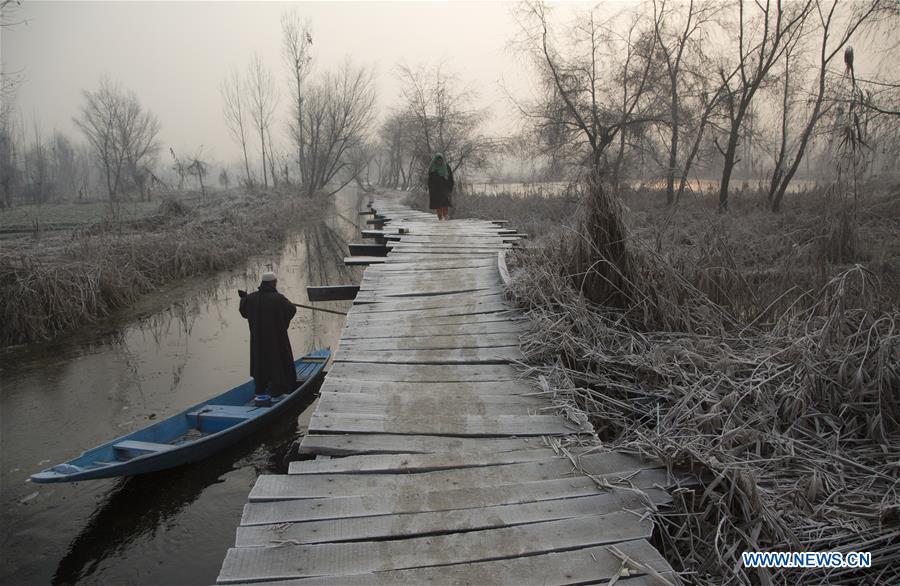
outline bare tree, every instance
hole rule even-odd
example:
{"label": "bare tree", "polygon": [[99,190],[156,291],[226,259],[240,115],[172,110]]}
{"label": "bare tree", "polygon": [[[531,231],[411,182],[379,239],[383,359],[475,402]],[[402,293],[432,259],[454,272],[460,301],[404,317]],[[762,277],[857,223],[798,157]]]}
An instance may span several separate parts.
{"label": "bare tree", "polygon": [[108,193],[111,200],[115,200],[120,189],[123,175],[129,171],[143,192],[142,174],[147,172],[158,149],[157,137],[160,129],[158,121],[153,114],[143,109],[134,93],[125,91],[105,79],[97,91],[83,91],[85,102],[82,106],[80,117],[73,120],[93,147],[105,175]]}
{"label": "bare tree", "polygon": [[276,171],[277,161],[282,157],[274,144],[271,129],[270,127],[266,133],[266,143],[267,147],[269,176],[272,181],[273,187],[278,187],[278,175]]}
{"label": "bare tree", "polygon": [[14,138],[13,109],[11,100],[3,99],[0,103],[0,189],[2,189],[2,199],[0,199],[0,207],[11,207],[13,202],[12,193],[19,180],[19,171],[17,163],[17,146]]}
{"label": "bare tree", "polygon": [[19,15],[18,11],[22,4],[21,0],[0,0],[0,28],[11,28],[24,22],[24,19]]}
{"label": "bare tree", "polygon": [[[786,145],[782,144],[782,153],[777,160],[773,175],[769,197],[773,211],[779,211],[787,188],[798,169],[816,125],[830,106],[826,105],[826,92],[830,66],[835,56],[844,52],[853,36],[859,29],[883,16],[896,16],[896,3],[889,0],[869,0],[856,2],[850,5],[850,14],[842,17],[838,10],[840,4],[838,0],[814,0],[814,13],[817,17],[821,41],[818,54],[817,83],[810,114],[800,136],[792,158],[789,163],[786,153]],[[831,38],[835,26],[842,22],[843,26],[835,39]],[[785,79],[785,93],[787,93],[788,78],[786,74]],[[783,136],[787,135],[787,128],[783,127]]]}
{"label": "bare tree", "polygon": [[[289,72],[289,78],[292,102],[292,117],[289,127],[290,134],[296,154],[296,163],[301,170],[305,168],[306,151],[308,140],[304,133],[304,110],[305,86],[309,72],[312,59],[311,54],[312,37],[309,23],[301,22],[296,13],[292,11],[282,15],[283,49],[283,57]],[[305,178],[301,176],[299,181],[303,182]]]}
{"label": "bare tree", "polygon": [[352,150],[365,142],[372,122],[375,102],[374,78],[371,70],[347,62],[336,72],[327,74],[316,83],[311,85],[306,94],[300,132],[294,136],[303,136],[302,150],[304,154],[300,170],[304,188],[308,196],[322,190],[340,176],[340,184],[328,194],[334,194],[356,178],[361,169],[355,166],[349,155]]}
{"label": "bare tree", "polygon": [[[522,31],[540,76],[543,94],[535,104],[518,106],[520,110],[549,150],[564,150],[571,156],[577,156],[597,176],[605,175],[607,150],[626,128],[640,126],[660,119],[655,100],[648,90],[654,76],[655,38],[651,31],[638,30],[642,23],[631,19],[624,34],[614,28],[615,24],[601,21],[595,9],[567,29],[564,35],[571,42],[558,44],[552,39],[548,10],[544,3],[535,1],[523,3]],[[623,54],[626,58],[617,62],[616,57]]]}
{"label": "bare tree", "polygon": [[498,149],[498,143],[482,134],[481,127],[487,116],[487,110],[474,107],[475,93],[461,86],[457,78],[446,72],[441,65],[432,68],[420,67],[415,69],[401,63],[397,68],[404,100],[404,111],[392,123],[392,141],[406,141],[405,150],[410,158],[406,184],[411,183],[413,173],[419,170],[416,180],[423,181],[431,155],[436,152],[443,153],[452,166],[454,172],[467,168],[476,169],[486,167],[491,155]]}
{"label": "bare tree", "polygon": [[278,101],[278,92],[271,74],[262,62],[258,54],[255,54],[251,62],[248,73],[249,77],[250,113],[260,140],[261,160],[264,187],[268,188],[269,176],[267,153],[267,138]]}
{"label": "bare tree", "polygon": [[[654,32],[659,53],[664,61],[667,81],[670,137],[668,148],[668,159],[666,169],[666,201],[669,206],[676,201],[675,180],[678,171],[684,114],[682,105],[685,95],[690,92],[691,85],[687,79],[690,75],[685,66],[687,59],[692,56],[702,59],[700,51],[700,42],[704,27],[716,13],[712,5],[703,5],[697,0],[689,0],[687,5],[677,3],[673,9],[667,0],[653,0],[654,24]],[[702,133],[705,128],[708,117],[702,117],[696,126],[697,131]],[[681,175],[686,175],[693,158],[693,156],[684,162],[685,171]],[[684,187],[679,187],[679,195]]]}
{"label": "bare tree", "polygon": [[192,157],[190,162],[186,168],[187,173],[197,178],[199,188],[201,192],[201,196],[205,198],[206,194],[204,179],[208,172],[209,165],[207,162],[200,159],[202,153],[203,147],[201,146],[197,153]]}
{"label": "bare tree", "polygon": [[378,130],[379,145],[378,154],[378,163],[379,171],[378,184],[394,189],[405,189],[409,187],[408,174],[405,169],[411,158],[408,148],[412,142],[408,138],[408,130],[412,125],[409,121],[408,111],[400,110],[389,114]]}
{"label": "bare tree", "polygon": [[188,174],[188,164],[177,157],[173,147],[169,148],[173,161],[172,170],[176,175],[178,179],[178,185],[177,189],[180,191],[184,189],[185,180]]}
{"label": "bare tree", "polygon": [[748,13],[746,0],[738,0],[737,33],[737,79],[726,80],[725,73],[720,71],[725,90],[724,95],[728,118],[726,130],[727,140],[725,148],[715,142],[724,159],[719,194],[719,210],[727,210],[730,181],[733,169],[736,164],[737,152],[742,130],[755,96],[776,63],[801,32],[802,27],[813,6],[813,0],[805,0],[785,6],[782,0],[768,0],[764,2],[754,2]]}
{"label": "bare tree", "polygon": [[247,145],[247,132],[246,127],[249,122],[248,118],[246,98],[246,86],[239,72],[236,68],[231,73],[229,77],[224,80],[220,86],[220,90],[223,100],[223,113],[228,129],[234,139],[240,144],[243,156],[245,175],[245,182],[247,186],[253,186],[253,177],[250,169]]}

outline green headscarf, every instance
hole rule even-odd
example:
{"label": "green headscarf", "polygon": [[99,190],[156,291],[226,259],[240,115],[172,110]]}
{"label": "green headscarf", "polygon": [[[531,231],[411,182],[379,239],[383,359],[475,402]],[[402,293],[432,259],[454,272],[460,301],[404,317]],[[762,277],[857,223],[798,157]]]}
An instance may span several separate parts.
{"label": "green headscarf", "polygon": [[445,179],[448,179],[449,172],[449,168],[442,153],[435,153],[432,158],[429,169],[429,172],[435,172]]}

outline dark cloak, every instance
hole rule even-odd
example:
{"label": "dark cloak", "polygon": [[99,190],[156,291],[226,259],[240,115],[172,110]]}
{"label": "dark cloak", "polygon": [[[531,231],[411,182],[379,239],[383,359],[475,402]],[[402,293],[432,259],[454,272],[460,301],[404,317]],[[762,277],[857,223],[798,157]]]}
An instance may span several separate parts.
{"label": "dark cloak", "polygon": [[447,169],[448,176],[445,180],[437,171],[430,171],[428,175],[429,204],[429,208],[433,209],[451,207],[451,195],[454,185],[453,175],[448,164]]}
{"label": "dark cloak", "polygon": [[296,312],[296,307],[270,283],[263,282],[256,291],[241,299],[239,308],[242,316],[248,320],[250,331],[250,374],[255,379],[278,385],[286,385],[292,388],[296,380],[293,355],[287,331],[291,320]]}

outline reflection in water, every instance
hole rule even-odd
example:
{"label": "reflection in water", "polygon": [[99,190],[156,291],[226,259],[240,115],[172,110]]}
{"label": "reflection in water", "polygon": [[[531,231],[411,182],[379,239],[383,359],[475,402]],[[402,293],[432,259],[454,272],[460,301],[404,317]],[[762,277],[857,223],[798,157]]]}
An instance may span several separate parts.
{"label": "reflection in water", "polygon": [[[255,434],[224,452],[197,463],[152,474],[119,480],[110,490],[82,530],[70,544],[64,557],[60,560],[52,579],[52,584],[76,584],[93,575],[104,560],[119,556],[143,542],[152,540],[159,528],[163,527],[192,503],[211,485],[223,482],[222,477],[232,469],[251,465],[257,474],[285,472],[284,460],[297,428],[296,417],[285,417],[267,429]],[[293,414],[302,411],[312,403],[318,390],[313,389],[307,399]]]}
{"label": "reflection in water", "polygon": [[[361,271],[343,266],[347,242],[358,237],[360,226],[353,223],[365,201],[348,190],[316,225],[301,225],[281,253],[254,257],[235,270],[175,283],[116,315],[43,346],[0,352],[0,552],[0,584],[65,583],[213,583],[227,548],[233,544],[235,526],[258,473],[278,469],[296,430],[291,426],[251,440],[201,465],[128,481],[97,481],[74,484],[36,485],[26,482],[30,474],[208,398],[249,378],[249,330],[238,313],[236,289],[255,289],[260,273],[270,267],[279,273],[279,288],[293,301],[307,304],[306,285],[358,283]],[[344,321],[340,316],[299,309],[288,333],[296,356],[319,347],[336,347]],[[349,302],[332,302],[324,306],[346,311]]]}

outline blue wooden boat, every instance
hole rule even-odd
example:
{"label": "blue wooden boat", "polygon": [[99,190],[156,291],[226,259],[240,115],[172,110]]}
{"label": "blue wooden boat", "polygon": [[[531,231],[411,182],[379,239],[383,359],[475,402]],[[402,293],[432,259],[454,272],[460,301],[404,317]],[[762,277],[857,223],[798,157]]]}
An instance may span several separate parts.
{"label": "blue wooden boat", "polygon": [[323,369],[331,354],[328,349],[316,351],[295,361],[297,384],[294,391],[273,399],[270,406],[258,406],[255,402],[255,385],[252,380],[152,425],[84,452],[80,456],[32,475],[30,480],[39,483],[68,482],[122,476],[131,476],[153,472],[201,460],[236,442],[286,412],[304,396],[306,391],[323,373]]}

